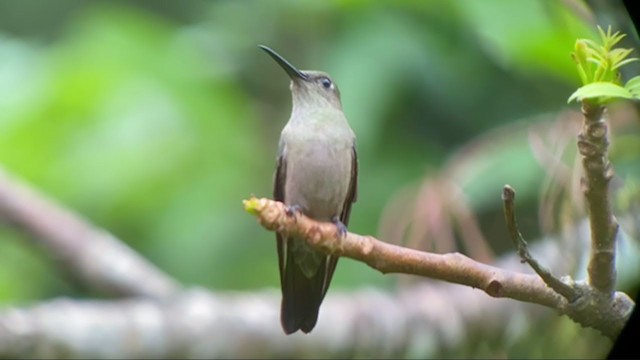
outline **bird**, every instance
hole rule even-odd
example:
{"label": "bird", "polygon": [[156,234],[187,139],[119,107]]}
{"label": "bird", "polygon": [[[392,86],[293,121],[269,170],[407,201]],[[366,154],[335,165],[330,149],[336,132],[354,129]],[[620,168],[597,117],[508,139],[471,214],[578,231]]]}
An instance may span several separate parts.
{"label": "bird", "polygon": [[[259,45],[289,76],[292,101],[291,113],[288,121],[281,131],[273,181],[273,198],[287,205],[289,215],[299,212],[317,221],[335,223],[338,236],[346,235],[352,206],[357,201],[358,173],[358,158],[356,148],[356,137],[345,116],[338,87],[327,72],[311,70],[299,70],[283,57],[267,46]],[[298,239],[276,232],[278,260],[282,294],[280,320],[283,331],[288,335],[300,330],[306,334],[312,331],[317,322],[320,308],[333,276],[339,257],[315,250],[302,239]]]}

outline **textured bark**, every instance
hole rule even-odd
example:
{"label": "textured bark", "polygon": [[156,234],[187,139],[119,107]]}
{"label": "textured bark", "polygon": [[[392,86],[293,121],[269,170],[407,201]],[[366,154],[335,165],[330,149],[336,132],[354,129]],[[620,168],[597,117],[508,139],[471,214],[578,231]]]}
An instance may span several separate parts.
{"label": "textured bark", "polygon": [[605,117],[606,109],[602,106],[598,106],[585,101],[582,107],[584,119],[582,130],[578,136],[578,149],[582,159],[584,173],[581,179],[582,190],[586,198],[591,229],[591,245],[592,253],[588,268],[590,285],[612,297],[615,288],[616,278],[615,255],[615,241],[619,226],[612,212],[609,187],[610,181],[614,175],[614,170],[607,156],[609,142],[607,134],[608,130]]}

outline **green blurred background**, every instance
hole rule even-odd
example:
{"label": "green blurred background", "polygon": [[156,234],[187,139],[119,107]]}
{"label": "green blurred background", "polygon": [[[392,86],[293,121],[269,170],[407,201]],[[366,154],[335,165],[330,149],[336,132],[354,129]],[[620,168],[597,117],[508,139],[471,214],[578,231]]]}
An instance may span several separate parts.
{"label": "green blurred background", "polygon": [[[473,147],[465,148],[472,160],[460,166],[457,179],[495,252],[511,251],[502,222],[500,192],[506,182],[517,188],[522,230],[532,239],[543,234],[537,214],[545,171],[533,153],[525,127],[554,120],[559,112],[579,107],[566,101],[579,82],[570,54],[577,37],[596,38],[595,24],[599,19],[580,1],[496,0],[435,1],[135,1],[0,1],[0,164],[47,195],[123,240],[164,270],[186,284],[203,285],[213,290],[279,287],[274,236],[243,211],[242,200],[252,195],[270,197],[278,136],[291,111],[287,76],[256,45],[267,44],[300,68],[328,71],[340,87],[345,112],[357,136],[360,162],[359,201],[354,205],[350,230],[365,234],[379,234],[384,209],[401,190],[414,195],[426,177],[437,176],[454,154],[472,141],[493,144],[496,149],[475,153]],[[89,295],[61,276],[40,249],[36,249],[19,233],[0,227],[0,303],[17,304],[66,295],[82,297]],[[397,277],[382,275],[361,264],[345,259],[339,265],[331,289],[351,289],[367,285],[393,288]],[[632,145],[615,166],[620,178],[638,178],[637,146]],[[476,140],[500,127],[502,135]],[[634,144],[639,134],[631,132],[626,144]]]}

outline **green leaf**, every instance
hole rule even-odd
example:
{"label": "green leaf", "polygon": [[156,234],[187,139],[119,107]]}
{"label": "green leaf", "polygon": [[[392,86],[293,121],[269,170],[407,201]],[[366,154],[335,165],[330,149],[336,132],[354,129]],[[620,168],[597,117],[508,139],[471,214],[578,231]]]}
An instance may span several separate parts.
{"label": "green leaf", "polygon": [[594,64],[599,67],[602,67],[602,61],[597,59],[593,57],[589,57],[588,60],[590,62]]}
{"label": "green leaf", "polygon": [[610,61],[612,65],[612,68],[615,68],[615,66],[626,58],[632,51],[632,49],[617,48],[611,50],[609,55]]}
{"label": "green leaf", "polygon": [[604,66],[598,66],[595,72],[593,79],[597,82],[602,82],[607,80],[606,77],[606,67]]}
{"label": "green leaf", "polygon": [[599,44],[593,40],[589,39],[581,39],[577,41],[579,41],[583,42],[588,45],[589,48],[593,51],[601,48],[600,44]]}
{"label": "green leaf", "polygon": [[611,28],[609,27],[607,35],[600,26],[598,26],[598,30],[603,44],[606,44],[608,35],[609,31],[610,33]]}
{"label": "green leaf", "polygon": [[640,99],[640,76],[636,76],[628,81],[625,85],[625,88],[631,93],[634,98],[639,99]]}
{"label": "green leaf", "polygon": [[570,97],[568,101],[576,100],[581,101],[585,99],[600,98],[625,98],[630,99],[634,98],[631,92],[627,89],[621,86],[608,82],[595,82],[578,88]]}
{"label": "green leaf", "polygon": [[589,56],[591,52],[589,49],[589,45],[587,41],[588,40],[577,40],[575,44],[575,47],[574,52],[572,55],[574,56],[574,60],[578,65],[586,63]]}
{"label": "green leaf", "polygon": [[639,58],[628,58],[630,59],[626,59],[618,63],[612,67],[612,70],[615,70],[622,66],[632,62],[640,60]]}
{"label": "green leaf", "polygon": [[611,48],[621,41],[626,35],[627,34],[617,32],[609,39],[608,48]]}
{"label": "green leaf", "polygon": [[578,68],[578,73],[583,85],[585,85],[589,83],[590,81],[587,74],[584,69],[581,65],[578,65],[577,70]]}

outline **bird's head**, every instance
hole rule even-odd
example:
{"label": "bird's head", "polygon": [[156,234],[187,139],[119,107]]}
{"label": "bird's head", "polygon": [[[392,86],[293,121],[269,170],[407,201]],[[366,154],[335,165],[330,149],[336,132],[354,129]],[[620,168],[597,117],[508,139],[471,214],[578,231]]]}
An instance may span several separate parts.
{"label": "bird's head", "polygon": [[291,80],[290,90],[291,89],[294,106],[300,105],[315,106],[329,106],[341,109],[340,91],[337,86],[328,74],[320,71],[306,70],[303,71],[299,70],[288,61],[271,49],[265,46],[261,45],[259,47],[269,54],[285,71],[289,76]]}

